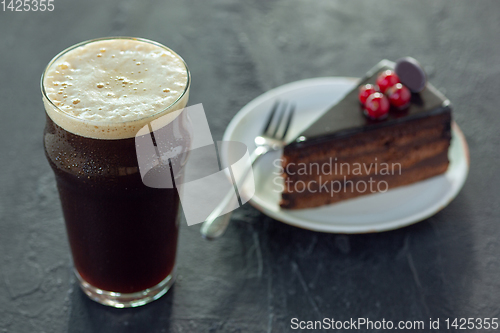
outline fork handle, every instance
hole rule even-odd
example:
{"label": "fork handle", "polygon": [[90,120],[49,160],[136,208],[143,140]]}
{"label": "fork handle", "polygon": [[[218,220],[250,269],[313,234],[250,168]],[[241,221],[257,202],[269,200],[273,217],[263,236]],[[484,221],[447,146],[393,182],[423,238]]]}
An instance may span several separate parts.
{"label": "fork handle", "polygon": [[[234,204],[234,191],[235,190],[231,189],[219,204],[212,212],[203,223],[200,231],[203,237],[209,240],[213,240],[223,235],[229,224],[232,213],[233,212],[229,212],[223,215],[220,215],[229,204]],[[268,152],[270,148],[266,146],[259,146],[254,150],[250,156],[251,167],[259,158],[261,156]],[[247,176],[249,170],[245,170],[243,177]],[[236,183],[240,183],[237,180]]]}

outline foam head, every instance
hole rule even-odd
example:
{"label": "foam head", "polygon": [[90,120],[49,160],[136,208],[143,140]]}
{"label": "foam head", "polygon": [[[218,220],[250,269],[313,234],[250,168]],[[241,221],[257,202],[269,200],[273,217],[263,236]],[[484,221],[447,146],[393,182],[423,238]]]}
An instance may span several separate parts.
{"label": "foam head", "polygon": [[190,80],[188,68],[181,57],[163,45],[145,39],[127,38],[109,38],[80,43],[60,53],[48,65],[42,77],[42,89],[44,105],[47,113],[54,122],[69,132],[82,136],[99,139],[118,139],[134,137],[138,130],[153,119],[171,113],[177,113],[187,104]]}

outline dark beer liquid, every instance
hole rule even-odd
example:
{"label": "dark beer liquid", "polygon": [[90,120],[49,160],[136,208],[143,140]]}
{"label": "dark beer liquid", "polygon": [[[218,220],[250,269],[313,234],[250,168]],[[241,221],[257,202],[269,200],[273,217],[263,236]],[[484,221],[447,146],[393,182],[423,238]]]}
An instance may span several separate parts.
{"label": "dark beer liquid", "polygon": [[82,278],[93,286],[106,291],[132,293],[155,286],[167,277],[174,270],[179,226],[178,220],[179,206],[179,197],[176,189],[158,189],[146,187],[141,181],[135,150],[135,138],[113,140],[92,139],[70,133],[60,127],[48,117],[44,137],[45,151],[50,164],[54,170],[75,267]]}

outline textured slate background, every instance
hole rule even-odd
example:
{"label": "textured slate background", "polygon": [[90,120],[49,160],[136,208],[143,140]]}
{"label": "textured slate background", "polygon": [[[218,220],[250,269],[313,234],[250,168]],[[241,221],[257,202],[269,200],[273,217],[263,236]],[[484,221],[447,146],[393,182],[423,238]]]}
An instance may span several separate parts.
{"label": "textured slate background", "polygon": [[[500,317],[500,265],[499,148],[500,3],[495,1],[399,1],[371,0],[333,1],[264,0],[168,1],[67,1],[55,0],[55,12],[0,13],[0,332],[290,332],[290,319],[319,320],[326,316],[341,319],[367,317],[373,320],[426,320],[430,317]],[[434,84],[448,95],[455,107],[454,116],[468,138],[471,154],[471,171],[461,194],[445,209],[424,222],[399,230],[380,234],[358,235],[321,234],[293,228],[265,216],[248,205],[236,212],[225,238],[212,243],[200,239],[198,227],[182,227],[179,252],[179,278],[173,289],[160,300],[138,309],[116,310],[92,302],[79,290],[75,280],[53,176],[42,152],[44,117],[38,80],[45,65],[59,51],[82,40],[109,35],[129,35],[150,38],[170,46],[187,60],[193,75],[191,104],[203,102],[215,139],[220,139],[232,116],[250,100],[269,89],[294,80],[322,76],[360,76],[381,59],[411,55],[423,62]]]}

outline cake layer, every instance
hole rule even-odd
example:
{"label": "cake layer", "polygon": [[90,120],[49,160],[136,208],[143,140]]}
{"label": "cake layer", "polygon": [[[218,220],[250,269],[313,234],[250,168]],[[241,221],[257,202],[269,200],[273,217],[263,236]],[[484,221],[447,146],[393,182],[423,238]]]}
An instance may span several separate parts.
{"label": "cake layer", "polygon": [[410,168],[402,171],[401,175],[387,175],[365,176],[343,182],[339,181],[334,182],[328,181],[320,186],[319,189],[311,191],[307,188],[308,184],[296,183],[295,186],[302,186],[292,193],[282,192],[282,200],[280,204],[282,208],[293,209],[311,208],[333,203],[348,199],[354,198],[359,196],[381,192],[400,186],[411,184],[444,173],[447,169],[449,164],[447,150],[438,155],[422,161]]}
{"label": "cake layer", "polygon": [[433,136],[447,138],[451,138],[451,110],[449,109],[445,112],[424,118],[412,119],[405,122],[401,122],[390,127],[380,128],[376,128],[362,132],[355,133],[349,136],[335,137],[312,144],[309,141],[303,142],[302,146],[297,144],[285,146],[283,154],[283,167],[292,162],[304,162],[320,160],[326,156],[332,156],[332,154],[339,158],[344,156],[361,155],[372,152],[382,146],[396,145],[401,146],[415,144],[419,139]]}
{"label": "cake layer", "polygon": [[358,156],[351,158],[339,160],[332,159],[321,163],[314,162],[302,165],[301,169],[294,172],[289,171],[283,174],[284,179],[292,184],[299,181],[308,182],[322,180],[332,180],[355,179],[360,177],[377,175],[382,174],[402,174],[405,170],[409,169],[423,161],[439,155],[448,151],[449,145],[449,140],[445,139],[439,139],[417,146],[413,146],[406,149],[397,149],[399,150],[387,149],[384,153],[378,154],[370,154],[362,157]]}
{"label": "cake layer", "polygon": [[[358,134],[345,139],[333,139],[329,144],[325,143],[320,147],[313,147],[305,150],[317,150],[307,155],[300,154],[303,149],[298,149],[288,156],[284,153],[283,170],[283,177],[289,182],[316,180],[320,177],[330,180],[341,179],[345,176],[349,179],[358,176],[376,174],[389,166],[396,167],[400,170],[409,168],[423,160],[437,155],[448,149],[451,134],[449,125],[450,121],[449,114],[445,115],[434,116],[426,120],[417,120],[404,124],[400,124],[390,128],[372,130],[371,133]],[[329,151],[321,151],[327,146],[331,147]],[[435,119],[434,124],[427,124]],[[419,127],[426,123],[426,127]]]}

